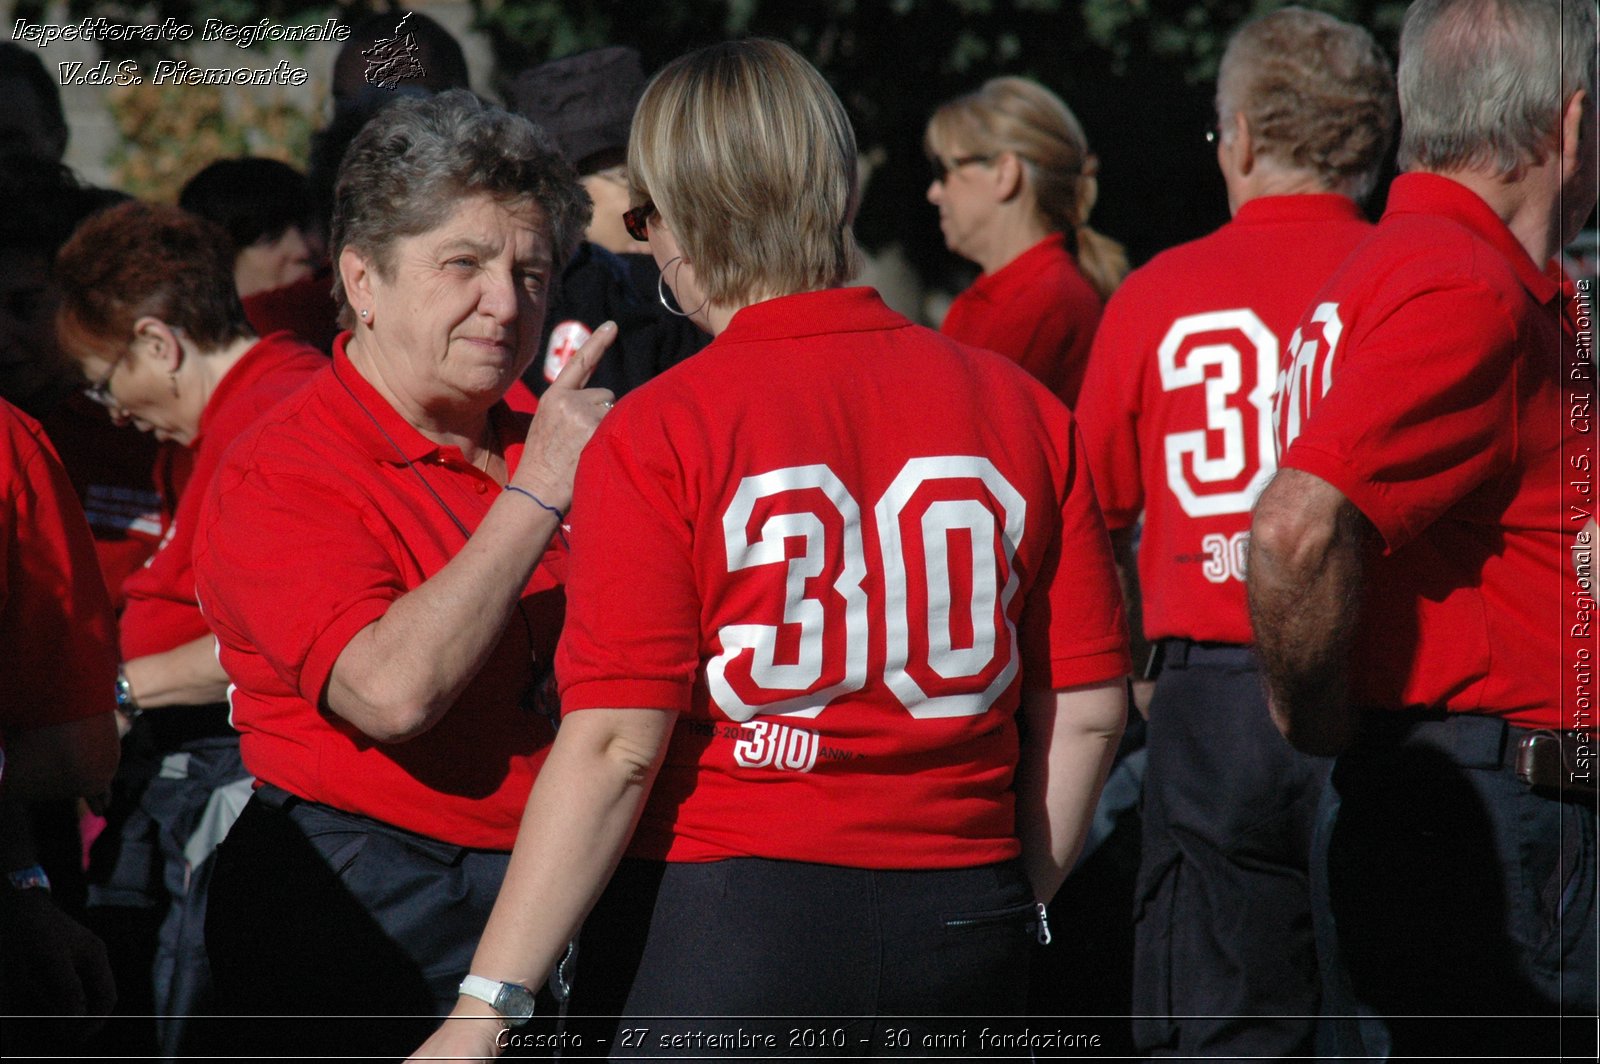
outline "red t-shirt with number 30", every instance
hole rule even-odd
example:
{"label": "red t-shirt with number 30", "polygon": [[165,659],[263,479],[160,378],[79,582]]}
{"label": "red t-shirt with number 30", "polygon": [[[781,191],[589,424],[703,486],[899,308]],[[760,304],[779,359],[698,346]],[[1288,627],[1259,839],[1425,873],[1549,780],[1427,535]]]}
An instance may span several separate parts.
{"label": "red t-shirt with number 30", "polygon": [[1245,560],[1251,506],[1275,469],[1271,401],[1282,350],[1311,299],[1350,252],[1372,231],[1350,199],[1335,194],[1262,197],[1243,204],[1232,221],[1206,237],[1169,250],[1129,276],[1107,306],[1091,352],[1085,385],[1075,407],[1099,499],[1111,529],[1129,527],[1146,514],[1138,564],[1146,635],[1151,639],[1175,637],[1240,644],[1253,643],[1245,593]]}
{"label": "red t-shirt with number 30", "polygon": [[1015,857],[1012,779],[1018,752],[1016,716],[1022,686],[1054,689],[1117,678],[1128,670],[1122,613],[1105,534],[1070,413],[1046,389],[1002,357],[960,345],[889,310],[871,289],[853,287],[789,296],[743,308],[711,346],[628,396],[605,420],[581,461],[573,506],[568,618],[557,660],[564,713],[590,708],[671,709],[682,715],[629,853],[681,862],[752,856],[874,868],[968,867]]}

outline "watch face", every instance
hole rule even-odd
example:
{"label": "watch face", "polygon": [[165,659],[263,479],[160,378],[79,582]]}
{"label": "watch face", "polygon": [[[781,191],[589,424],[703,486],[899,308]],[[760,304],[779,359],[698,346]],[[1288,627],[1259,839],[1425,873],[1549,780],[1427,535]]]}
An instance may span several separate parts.
{"label": "watch face", "polygon": [[535,1009],[535,996],[520,984],[502,983],[493,1006],[508,1022],[515,1024],[524,1023],[533,1016]]}

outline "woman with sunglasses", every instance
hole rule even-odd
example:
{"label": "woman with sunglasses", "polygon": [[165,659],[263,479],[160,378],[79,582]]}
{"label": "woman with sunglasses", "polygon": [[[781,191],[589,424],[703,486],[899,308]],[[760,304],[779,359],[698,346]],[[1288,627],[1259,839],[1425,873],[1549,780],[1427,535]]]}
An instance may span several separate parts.
{"label": "woman with sunglasses", "polygon": [[644,91],[629,139],[630,231],[647,236],[672,295],[716,339],[700,353],[626,396],[583,453],[575,486],[568,619],[556,660],[564,720],[525,812],[509,872],[454,1014],[422,1053],[481,1059],[512,1044],[496,1019],[513,1022],[591,908],[572,971],[572,1015],[668,1018],[591,1033],[623,1057],[723,1046],[787,1055],[791,1016],[857,1017],[810,1033],[800,1053],[860,1054],[878,1016],[905,1016],[908,1040],[953,1015],[1016,1015],[1024,1006],[1029,944],[1045,930],[1042,912],[1078,848],[1123,723],[1127,646],[1109,548],[1068,411],[1040,385],[1001,357],[961,345],[894,314],[871,288],[844,287],[858,264],[851,225],[858,198],[856,141],[841,104],[821,76],[785,44],[748,40],[715,45],[673,61]]}
{"label": "woman with sunglasses", "polygon": [[[163,537],[153,557],[125,581],[115,702],[127,737],[105,843],[97,848],[92,875],[94,900],[112,906],[151,904],[147,889],[163,882],[168,895],[151,979],[158,1030],[164,1054],[184,1052],[183,1017],[203,1004],[208,983],[201,930],[206,896],[200,859],[226,831],[227,821],[202,817],[219,792],[249,788],[236,734],[228,724],[227,678],[197,599],[190,553],[201,503],[226,448],[242,431],[326,364],[327,358],[285,332],[258,338],[248,324],[233,285],[233,249],[221,228],[179,209],[131,201],[96,215],[82,225],[58,255],[57,276],[62,294],[56,325],[61,347],[89,383],[85,394],[106,406],[118,423],[130,423],[171,445],[156,472],[163,499]],[[189,847],[204,818],[210,838]]]}
{"label": "woman with sunglasses", "polygon": [[1076,117],[1059,98],[1039,84],[1019,77],[993,78],[975,92],[943,104],[929,120],[924,144],[934,171],[927,197],[936,207],[948,249],[980,266],[983,274],[951,304],[940,330],[961,342],[996,351],[1019,363],[1070,406],[1075,402],[1103,304],[1129,270],[1122,246],[1088,227],[1087,221],[1097,195],[1097,164]]}

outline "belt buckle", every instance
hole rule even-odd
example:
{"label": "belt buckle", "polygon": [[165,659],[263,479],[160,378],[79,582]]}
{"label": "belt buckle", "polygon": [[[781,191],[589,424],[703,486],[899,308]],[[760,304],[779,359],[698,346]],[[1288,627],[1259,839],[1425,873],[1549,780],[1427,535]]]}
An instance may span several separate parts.
{"label": "belt buckle", "polygon": [[1519,740],[1515,764],[1515,774],[1519,780],[1530,787],[1559,789],[1563,783],[1564,767],[1561,738],[1556,734],[1546,731],[1538,731],[1523,737]]}

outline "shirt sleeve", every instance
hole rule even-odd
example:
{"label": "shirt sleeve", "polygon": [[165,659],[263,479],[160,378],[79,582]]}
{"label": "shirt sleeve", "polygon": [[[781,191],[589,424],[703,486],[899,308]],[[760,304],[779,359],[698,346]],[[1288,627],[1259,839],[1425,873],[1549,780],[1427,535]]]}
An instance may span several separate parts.
{"label": "shirt sleeve", "polygon": [[288,689],[318,706],[336,659],[358,631],[379,619],[407,589],[397,559],[403,555],[390,530],[366,519],[358,500],[340,492],[337,485],[293,474],[273,474],[229,460],[219,472],[201,519],[194,555],[196,583],[203,612],[225,646],[260,655]]}
{"label": "shirt sleeve", "polygon": [[1097,499],[1109,529],[1123,529],[1135,525],[1144,506],[1138,435],[1139,399],[1146,359],[1135,334],[1135,317],[1127,312],[1130,303],[1121,291],[1109,301],[1092,346],[1084,382],[1074,410],[1082,436],[1085,456]]}
{"label": "shirt sleeve", "polygon": [[1375,525],[1390,553],[1403,547],[1453,505],[1507,467],[1515,455],[1518,378],[1518,330],[1497,292],[1470,282],[1414,294],[1335,354],[1333,378],[1325,394],[1316,402],[1302,432],[1291,444],[1279,465],[1315,475],[1337,488]]}
{"label": "shirt sleeve", "polygon": [[694,575],[691,526],[678,507],[685,495],[670,445],[664,440],[651,447],[632,448],[609,419],[581,458],[574,492],[566,622],[555,664],[564,712],[587,708],[647,708],[686,711],[700,662],[700,600]]}
{"label": "shirt sleeve", "polygon": [[101,575],[87,521],[67,475],[41,431],[6,408],[0,418],[18,420],[14,425],[0,425],[0,458],[5,458],[6,497],[0,519],[6,524],[0,539],[0,635],[4,640],[6,694],[0,701],[0,733],[24,731],[86,719],[113,711],[117,662],[110,599]]}
{"label": "shirt sleeve", "polygon": [[1083,443],[1074,422],[1069,425],[1071,442],[1067,454],[1058,531],[1048,549],[1022,614],[1025,685],[1054,690],[1118,678],[1131,671],[1126,622],[1107,531],[1083,463]]}

